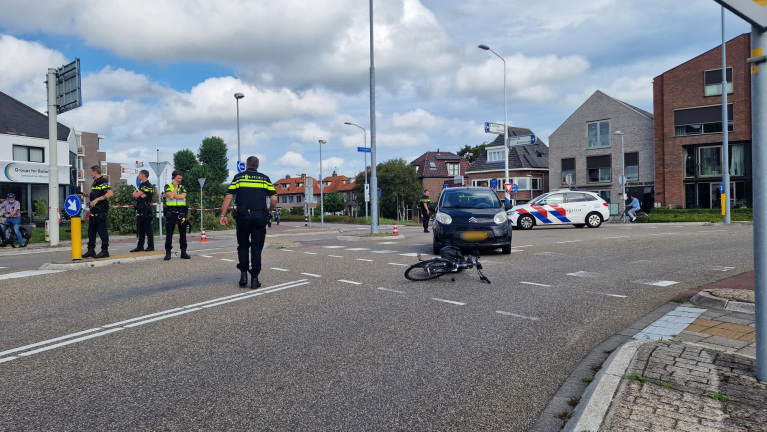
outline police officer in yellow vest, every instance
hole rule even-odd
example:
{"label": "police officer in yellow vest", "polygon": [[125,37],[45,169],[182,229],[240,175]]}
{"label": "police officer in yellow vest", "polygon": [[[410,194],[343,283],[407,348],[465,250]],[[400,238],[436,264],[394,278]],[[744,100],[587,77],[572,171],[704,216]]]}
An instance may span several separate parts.
{"label": "police officer in yellow vest", "polygon": [[223,203],[220,221],[222,226],[227,226],[226,212],[233,198],[236,195],[236,208],[234,212],[236,224],[236,233],[238,245],[238,263],[237,268],[241,271],[240,286],[244,287],[248,285],[249,251],[251,255],[250,271],[251,275],[250,289],[258,289],[261,285],[258,279],[261,268],[261,255],[265,240],[266,228],[270,213],[274,210],[277,204],[276,191],[268,176],[257,171],[259,164],[258,157],[250,156],[246,162],[246,171],[235,175]]}
{"label": "police officer in yellow vest", "polygon": [[181,172],[177,170],[172,173],[173,180],[171,184],[167,184],[164,190],[166,199],[164,212],[166,219],[166,238],[165,247],[166,253],[164,260],[171,260],[172,241],[173,231],[177,225],[179,229],[179,241],[182,259],[191,259],[186,251],[187,247],[186,234],[189,225],[186,218],[188,210],[186,202],[187,190],[181,183],[183,176]]}

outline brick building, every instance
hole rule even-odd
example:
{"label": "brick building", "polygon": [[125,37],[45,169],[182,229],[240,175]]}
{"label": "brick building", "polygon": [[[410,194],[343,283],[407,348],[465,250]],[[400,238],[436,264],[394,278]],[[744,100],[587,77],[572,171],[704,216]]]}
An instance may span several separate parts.
{"label": "brick building", "polygon": [[[311,211],[319,213],[320,191],[320,183],[314,178],[302,174],[298,177],[293,177],[287,175],[274,183],[275,189],[277,193],[278,203],[277,207],[281,209],[290,209],[294,207],[303,207],[306,190],[306,183],[310,182],[310,189],[311,198],[308,202]],[[323,186],[322,194],[327,194],[337,192],[343,196],[346,202],[346,208],[343,213],[346,215],[356,216],[358,210],[355,196],[353,190],[356,185],[354,180],[342,175],[339,175],[334,171],[331,176],[325,177],[322,182]]]}
{"label": "brick building", "polygon": [[[551,189],[568,188],[568,174],[571,181],[570,187],[599,194],[606,202],[620,205],[622,189],[619,179],[622,174],[626,176],[626,192],[637,196],[646,210],[654,205],[655,166],[653,144],[653,114],[614,98],[597,90],[561,125],[550,136]],[[610,209],[616,215],[621,207],[613,205]],[[624,158],[625,166],[621,166]]]}
{"label": "brick building", "polygon": [[415,166],[420,181],[424,190],[429,190],[433,197],[438,196],[444,184],[447,184],[451,186],[455,185],[454,178],[458,176],[465,176],[466,172],[470,165],[469,161],[451,152],[441,152],[438,150],[435,152],[427,152],[414,160],[408,165]]}
{"label": "brick building", "polygon": [[[541,139],[537,137],[535,145],[513,146],[509,148],[509,181],[518,187],[517,195],[510,196],[518,202],[526,202],[548,190],[549,184],[549,149]],[[505,200],[505,190],[503,184],[505,180],[505,159],[503,141],[504,137],[502,134],[497,136],[495,140],[486,147],[486,151],[471,164],[467,171],[467,185],[474,186],[491,186],[493,178],[497,180],[496,192],[501,200]],[[518,136],[533,135],[532,130],[525,128],[509,127],[509,137]]]}
{"label": "brick building", "polygon": [[[656,77],[654,83],[656,184],[656,200],[660,205],[675,208],[720,208],[721,202],[718,187],[722,180],[722,99],[721,95],[722,67],[722,53],[720,45]],[[750,34],[743,34],[727,42],[727,71],[729,135],[729,154],[731,182],[731,203],[733,207],[746,206],[751,207],[752,197],[751,153],[751,85],[750,68],[746,61],[750,54]]]}

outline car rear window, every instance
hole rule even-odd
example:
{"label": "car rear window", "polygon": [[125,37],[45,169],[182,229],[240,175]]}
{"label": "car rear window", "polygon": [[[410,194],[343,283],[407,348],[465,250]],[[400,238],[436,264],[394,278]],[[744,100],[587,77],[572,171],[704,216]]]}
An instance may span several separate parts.
{"label": "car rear window", "polygon": [[491,190],[454,190],[446,189],[443,193],[443,197],[441,203],[441,208],[449,209],[452,208],[494,208],[501,207],[500,201],[495,193]]}

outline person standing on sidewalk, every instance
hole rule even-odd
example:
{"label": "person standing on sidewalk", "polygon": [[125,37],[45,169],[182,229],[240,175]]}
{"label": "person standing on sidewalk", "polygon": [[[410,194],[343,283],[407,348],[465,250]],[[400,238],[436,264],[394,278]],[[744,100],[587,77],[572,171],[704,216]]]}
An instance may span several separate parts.
{"label": "person standing on sidewalk", "polygon": [[26,245],[20,231],[21,218],[20,217],[20,203],[16,201],[15,196],[12,192],[7,195],[7,200],[0,204],[0,212],[6,219],[4,224],[0,224],[0,237],[2,237],[2,242],[0,246],[3,247],[10,243],[10,235],[6,238],[6,229],[13,227],[16,236],[21,248],[26,246]]}
{"label": "person standing on sidewalk", "polygon": [[[102,174],[100,166],[95,165],[90,168],[90,173],[93,179],[94,179],[89,196],[90,202],[90,214],[88,228],[88,239],[87,251],[81,258],[104,258],[109,257],[108,247],[109,245],[109,239],[107,223],[107,217],[109,208],[108,199],[112,198],[114,194],[107,180]],[[97,255],[95,252],[97,233],[101,240],[101,250]]]}
{"label": "person standing on sidewalk", "polygon": [[258,289],[261,285],[258,279],[261,269],[261,257],[265,239],[267,222],[270,214],[275,208],[277,204],[277,198],[275,189],[268,176],[258,172],[259,160],[256,156],[249,156],[246,162],[246,171],[235,175],[222,205],[222,211],[220,221],[221,226],[227,226],[228,222],[226,216],[227,210],[234,196],[236,205],[235,213],[238,260],[237,268],[241,271],[239,285],[243,287],[248,285],[249,257],[250,251],[250,270],[251,278],[250,289]]}
{"label": "person standing on sidewalk", "polygon": [[172,173],[172,183],[165,186],[166,230],[166,237],[165,246],[166,254],[163,260],[170,260],[171,256],[173,231],[178,225],[179,233],[179,243],[181,252],[180,256],[183,260],[192,258],[187,253],[187,243],[186,236],[188,227],[187,216],[188,210],[186,201],[187,191],[185,187],[181,184],[183,177],[182,172],[177,170]]}
{"label": "person standing on sidewalk", "polygon": [[[154,251],[154,242],[152,224],[152,215],[151,203],[153,202],[154,188],[148,180],[149,174],[148,170],[141,170],[138,175],[138,178],[141,183],[136,191],[132,194],[136,201],[135,205],[137,230],[138,234],[138,246],[129,252]],[[143,248],[146,237],[147,249]]]}
{"label": "person standing on sidewalk", "polygon": [[419,204],[421,216],[424,232],[427,233],[429,232],[428,227],[430,212],[429,207],[431,202],[429,196],[429,191],[425,189],[424,194],[420,199],[420,204]]}

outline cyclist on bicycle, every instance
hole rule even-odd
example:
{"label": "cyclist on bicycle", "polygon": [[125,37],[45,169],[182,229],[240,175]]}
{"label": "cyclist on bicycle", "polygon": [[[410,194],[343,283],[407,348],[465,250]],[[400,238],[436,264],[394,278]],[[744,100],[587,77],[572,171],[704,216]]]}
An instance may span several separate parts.
{"label": "cyclist on bicycle", "polygon": [[630,204],[626,207],[626,211],[630,218],[631,218],[631,222],[635,222],[636,218],[635,214],[636,212],[641,210],[641,208],[638,200],[634,195],[630,194],[628,195],[631,200]]}
{"label": "cyclist on bicycle", "polygon": [[0,204],[0,214],[3,214],[6,219],[5,223],[0,226],[0,232],[2,235],[2,247],[5,247],[6,245],[11,243],[10,236],[6,237],[6,230],[12,227],[14,230],[19,243],[21,247],[25,247],[24,241],[19,228],[21,223],[20,212],[20,203],[15,200],[15,196],[12,192],[7,195],[7,200]]}

